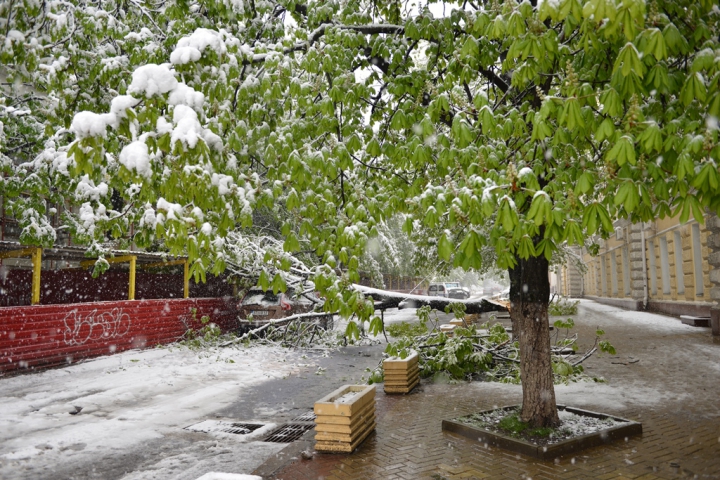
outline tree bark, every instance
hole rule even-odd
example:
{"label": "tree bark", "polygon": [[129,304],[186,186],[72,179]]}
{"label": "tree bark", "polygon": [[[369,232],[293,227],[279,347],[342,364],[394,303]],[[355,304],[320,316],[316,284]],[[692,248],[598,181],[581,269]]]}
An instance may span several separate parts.
{"label": "tree bark", "polygon": [[523,394],[521,420],[528,423],[533,427],[553,427],[559,424],[552,369],[548,314],[548,308],[550,288],[548,275],[549,269],[548,261],[543,257],[532,257],[526,260],[518,258],[516,267],[509,269],[510,283],[510,314],[514,336],[519,341],[520,359],[520,370]]}

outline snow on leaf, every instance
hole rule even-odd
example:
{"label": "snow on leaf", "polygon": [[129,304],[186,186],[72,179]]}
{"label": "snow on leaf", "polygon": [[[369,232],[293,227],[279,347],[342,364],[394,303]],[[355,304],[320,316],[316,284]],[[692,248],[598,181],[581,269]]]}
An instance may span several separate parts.
{"label": "snow on leaf", "polygon": [[177,87],[178,82],[173,73],[166,65],[147,64],[136,69],[132,75],[132,81],[128,88],[129,94],[144,94],[145,97],[149,98],[155,95],[169,93]]}
{"label": "snow on leaf", "polygon": [[124,165],[128,170],[135,171],[140,175],[147,178],[150,178],[152,174],[152,169],[150,165],[150,158],[147,145],[142,141],[135,141],[124,147],[120,154],[119,159],[120,163]]}

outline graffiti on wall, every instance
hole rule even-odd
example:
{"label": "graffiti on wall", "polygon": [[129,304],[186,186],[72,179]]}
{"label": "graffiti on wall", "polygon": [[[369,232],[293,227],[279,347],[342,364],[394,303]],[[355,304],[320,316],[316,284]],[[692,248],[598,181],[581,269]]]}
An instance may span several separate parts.
{"label": "graffiti on wall", "polygon": [[88,313],[83,318],[82,314],[78,314],[78,309],[73,309],[65,316],[64,321],[65,328],[64,333],[64,340],[67,345],[81,345],[91,341],[107,340],[123,336],[127,334],[130,328],[131,324],[130,316],[119,308],[114,308],[110,311],[106,311],[98,314],[96,309]]}

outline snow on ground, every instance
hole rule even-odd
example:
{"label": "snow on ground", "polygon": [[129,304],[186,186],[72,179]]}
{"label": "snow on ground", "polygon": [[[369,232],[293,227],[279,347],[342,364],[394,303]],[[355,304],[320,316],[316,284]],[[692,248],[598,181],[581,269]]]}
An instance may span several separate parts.
{"label": "snow on ground", "polygon": [[[691,365],[697,365],[704,370],[703,376],[712,375],[720,379],[720,350],[705,343],[702,329],[683,324],[678,318],[645,312],[631,311],[581,298],[578,315],[574,315],[576,326],[585,328],[586,332],[580,335],[580,343],[587,347],[592,346],[592,337],[587,335],[596,325],[605,331],[605,336],[617,349],[617,355],[597,353],[584,363],[587,375],[603,377],[604,383],[589,381],[555,386],[556,399],[558,403],[598,411],[622,413],[624,411],[675,405],[679,408],[687,408],[694,400],[694,394],[700,387],[695,384],[697,377],[687,375],[687,369],[692,369]],[[478,393],[505,399],[506,404],[520,403],[522,399],[521,385],[493,383],[474,383],[473,388],[477,389]],[[641,340],[635,344],[633,337]]]}
{"label": "snow on ground", "polygon": [[398,324],[402,322],[411,323],[415,323],[419,321],[417,314],[417,308],[412,308],[400,309],[392,308],[394,309],[389,309],[384,312],[384,322],[386,325],[393,324]]}
{"label": "snow on ground", "polygon": [[[586,408],[590,410],[596,410],[601,406],[603,412],[620,412],[632,407],[651,407],[669,404],[667,402],[682,404],[683,400],[689,397],[690,393],[680,393],[657,386],[657,387],[637,385],[630,386],[616,381],[608,380],[608,383],[582,382],[571,383],[567,385],[555,385],[556,399],[557,403],[579,408]],[[520,385],[498,383],[492,382],[473,382],[473,387],[482,395],[508,397],[507,405],[522,402],[522,389]],[[505,402],[497,406],[506,406]]]}
{"label": "snow on ground", "polygon": [[620,325],[627,326],[631,325],[641,327],[652,327],[653,331],[658,332],[662,331],[669,333],[697,333],[697,328],[684,324],[677,318],[646,312],[641,312],[623,309],[610,305],[601,304],[587,299],[580,299],[580,304],[591,312],[604,314],[607,319],[606,325]]}
{"label": "snow on ground", "polygon": [[[214,413],[248,400],[244,394],[267,381],[314,371],[316,366],[303,358],[301,352],[261,346],[197,350],[174,346],[142,351],[130,351],[61,368],[11,377],[0,377],[0,479],[69,478],[121,478],[125,480],[167,479],[194,480],[201,478],[228,478],[221,474],[248,474],[285,445],[253,441],[250,436],[197,434],[183,428],[217,417]],[[720,376],[720,352],[698,340],[698,329],[682,324],[677,318],[624,310],[583,299],[575,323],[592,332],[597,324],[605,329],[607,338],[616,343],[619,356],[597,355],[587,360],[588,374],[606,376],[608,383],[585,382],[556,386],[557,403],[621,414],[625,410],[656,406],[687,405],[697,387],[683,366],[697,364],[699,355],[705,360],[705,375]],[[518,403],[522,397],[520,385],[472,382],[466,387],[478,390],[478,395],[492,395],[505,405]],[[387,309],[384,316],[386,324],[417,321],[415,308],[401,310]],[[626,339],[641,335],[647,340],[637,345]],[[272,402],[253,408],[257,416],[262,408],[274,408]],[[343,331],[347,322],[337,322],[336,331]],[[681,348],[665,348],[670,341]],[[621,363],[631,357],[639,363]]]}
{"label": "snow on ground", "polygon": [[[117,455],[129,452],[141,445],[203,420],[213,412],[237,399],[244,389],[273,378],[281,378],[299,370],[300,366],[287,361],[288,350],[261,346],[203,350],[196,351],[177,346],[141,351],[130,351],[63,368],[0,379],[0,478],[28,478],[14,475],[27,466],[72,464],[91,461],[95,454],[111,452]],[[267,456],[281,449],[283,445],[256,443],[253,448],[264,444]]]}

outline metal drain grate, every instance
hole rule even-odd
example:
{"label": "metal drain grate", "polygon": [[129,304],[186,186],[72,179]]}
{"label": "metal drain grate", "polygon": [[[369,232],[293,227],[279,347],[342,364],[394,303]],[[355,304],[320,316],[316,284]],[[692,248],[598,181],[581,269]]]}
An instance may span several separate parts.
{"label": "metal drain grate", "polygon": [[313,410],[311,410],[298,416],[292,419],[292,421],[313,421],[317,418]]}
{"label": "metal drain grate", "polygon": [[206,433],[215,432],[221,432],[242,435],[247,435],[265,426],[262,424],[240,423],[236,423],[221,421],[216,421],[208,420],[185,428],[189,430]]}
{"label": "metal drain grate", "polygon": [[259,424],[232,423],[232,427],[222,431],[229,433],[244,435],[251,433],[258,429],[263,427],[263,425]]}
{"label": "metal drain grate", "polygon": [[300,439],[304,433],[312,429],[315,425],[311,424],[285,424],[272,432],[262,441],[276,443],[290,443]]}

